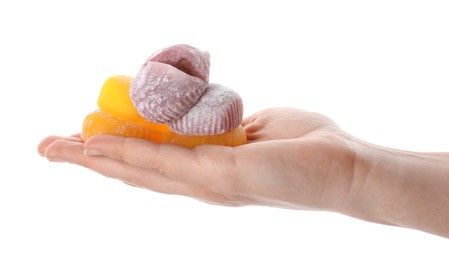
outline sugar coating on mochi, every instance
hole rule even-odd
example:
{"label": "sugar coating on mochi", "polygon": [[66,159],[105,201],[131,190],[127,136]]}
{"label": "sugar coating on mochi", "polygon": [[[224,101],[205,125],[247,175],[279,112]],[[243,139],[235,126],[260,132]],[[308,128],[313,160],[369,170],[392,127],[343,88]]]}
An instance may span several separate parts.
{"label": "sugar coating on mochi", "polygon": [[207,83],[199,78],[190,75],[168,64],[152,61],[148,61],[141,69],[137,75],[133,80],[130,87],[130,98],[140,115],[147,120],[158,123],[166,123],[170,121],[175,120],[183,116],[197,101],[201,96],[207,87]]}
{"label": "sugar coating on mochi", "polygon": [[211,135],[225,133],[239,126],[242,121],[243,113],[243,105],[241,97],[236,92],[231,89],[221,85],[211,83],[204,92],[203,94],[195,104],[185,115],[178,119],[168,122],[169,128],[176,133],[188,135]]}
{"label": "sugar coating on mochi", "polygon": [[151,55],[147,61],[143,66],[145,66],[148,62],[153,61],[167,64],[171,65],[188,74],[201,79],[206,82],[210,81],[209,80],[210,60],[210,56],[208,52],[204,52],[196,48],[189,45],[183,44],[177,44],[163,49],[158,51]]}

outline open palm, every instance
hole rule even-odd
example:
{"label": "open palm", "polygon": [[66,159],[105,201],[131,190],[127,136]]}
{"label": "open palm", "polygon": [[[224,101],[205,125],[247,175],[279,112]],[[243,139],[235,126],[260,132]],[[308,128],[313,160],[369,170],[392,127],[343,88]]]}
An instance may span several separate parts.
{"label": "open palm", "polygon": [[243,124],[248,137],[248,144],[237,147],[229,147],[210,145],[202,145],[192,149],[170,144],[159,144],[139,139],[110,136],[96,136],[83,143],[77,136],[69,137],[60,137],[52,136],[43,140],[39,146],[39,152],[52,161],[64,161],[84,166],[109,177],[115,178],[135,186],[147,188],[158,192],[188,196],[211,203],[227,205],[266,205],[291,208],[332,209],[339,206],[341,199],[350,187],[353,173],[354,158],[348,135],[337,127],[335,123],[323,115],[290,108],[276,108],[261,111],[245,119]]}

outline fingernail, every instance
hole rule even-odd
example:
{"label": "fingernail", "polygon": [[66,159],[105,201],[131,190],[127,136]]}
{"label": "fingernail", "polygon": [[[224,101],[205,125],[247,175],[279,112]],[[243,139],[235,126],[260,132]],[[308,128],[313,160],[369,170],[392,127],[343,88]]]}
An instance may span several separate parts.
{"label": "fingernail", "polygon": [[84,152],[85,155],[94,156],[100,156],[104,154],[100,152],[101,151],[89,149],[85,149]]}
{"label": "fingernail", "polygon": [[66,162],[66,160],[60,157],[56,157],[48,158],[47,156],[47,159],[51,162]]}

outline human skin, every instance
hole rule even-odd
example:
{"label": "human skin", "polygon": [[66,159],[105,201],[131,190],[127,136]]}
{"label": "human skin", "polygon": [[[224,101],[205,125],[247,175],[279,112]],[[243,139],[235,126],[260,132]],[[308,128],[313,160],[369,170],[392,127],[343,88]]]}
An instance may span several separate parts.
{"label": "human skin", "polygon": [[171,144],[159,144],[139,139],[110,136],[94,136],[83,143],[78,135],[67,137],[49,136],[38,145],[38,152],[53,162],[67,162],[84,166],[105,176],[117,179],[134,186],[145,188],[162,193],[183,195],[213,204],[232,206],[257,205],[287,208],[333,211],[368,221],[415,229],[449,238],[449,153],[425,153],[397,150],[368,143],[352,136],[340,129],[332,120],[321,114],[290,108],[274,108],[261,111],[243,120],[243,125],[248,137],[248,144],[234,147],[203,145],[191,149]]}

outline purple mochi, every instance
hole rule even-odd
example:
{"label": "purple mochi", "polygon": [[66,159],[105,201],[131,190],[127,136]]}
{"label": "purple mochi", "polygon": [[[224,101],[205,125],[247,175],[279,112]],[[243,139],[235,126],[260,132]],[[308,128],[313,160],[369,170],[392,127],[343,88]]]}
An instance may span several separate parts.
{"label": "purple mochi", "polygon": [[158,123],[166,123],[181,117],[190,109],[201,96],[207,87],[207,83],[199,78],[190,75],[170,65],[162,63],[149,61],[145,64],[133,80],[130,87],[130,98],[140,115],[147,120]]}
{"label": "purple mochi", "polygon": [[210,60],[210,56],[208,52],[203,52],[196,48],[189,45],[182,44],[178,44],[161,50],[153,54],[147,61],[144,65],[145,66],[147,62],[153,61],[167,64],[171,65],[188,74],[201,79],[206,82],[208,82],[209,78]]}
{"label": "purple mochi", "polygon": [[227,132],[237,127],[242,122],[243,112],[243,104],[239,95],[231,89],[217,84],[208,84],[209,79],[210,57],[208,52],[203,52],[198,49],[188,45],[179,44],[161,50],[155,53],[143,64],[141,69],[132,82],[130,88],[130,98],[140,115],[149,121],[160,123],[167,123],[170,129],[176,133],[188,135],[213,135]]}
{"label": "purple mochi", "polygon": [[243,105],[242,100],[236,92],[229,88],[216,84],[211,83],[201,97],[187,113],[179,119],[168,122],[169,128],[176,133],[188,135],[212,135],[224,133],[234,129],[241,124],[243,115]]}

